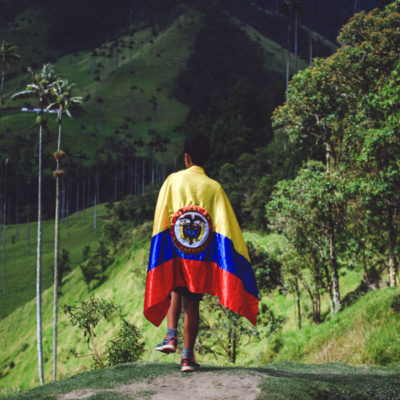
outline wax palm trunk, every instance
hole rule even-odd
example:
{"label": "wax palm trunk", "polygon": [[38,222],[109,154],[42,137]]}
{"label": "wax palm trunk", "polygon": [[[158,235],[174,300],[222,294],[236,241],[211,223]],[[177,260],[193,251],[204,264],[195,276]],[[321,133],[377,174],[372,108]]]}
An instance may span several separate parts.
{"label": "wax palm trunk", "polygon": [[2,60],[2,71],[1,76],[0,93],[0,112],[1,112],[3,100],[4,81],[5,79],[5,55],[3,55]]}
{"label": "wax palm trunk", "polygon": [[7,266],[6,245],[6,227],[7,229],[6,222],[6,198],[4,194],[3,205],[3,236],[2,240],[3,242],[3,299],[5,299],[7,295],[7,283],[6,285],[7,279]]}
{"label": "wax palm trunk", "polygon": [[36,280],[37,314],[37,337],[38,359],[40,385],[44,385],[43,372],[43,361],[42,338],[42,307],[41,294],[42,290],[41,286],[42,246],[42,228],[41,226],[42,210],[42,140],[44,123],[43,116],[44,108],[49,104],[50,96],[50,83],[54,81],[53,66],[50,64],[45,64],[39,74],[35,74],[31,68],[27,68],[33,79],[33,83],[28,84],[25,90],[14,94],[11,98],[39,98],[39,102],[40,110],[36,119],[39,126],[39,146],[38,169],[38,213],[37,236],[37,263],[36,267],[37,271]]}
{"label": "wax palm trunk", "polygon": [[0,128],[1,126],[1,114],[3,102],[3,95],[5,78],[5,74],[6,64],[10,64],[14,61],[21,59],[19,55],[15,53],[16,47],[11,43],[4,40],[0,43],[1,65],[2,69],[1,71],[0,94]]}
{"label": "wax palm trunk", "polygon": [[5,299],[7,295],[7,267],[6,244],[6,231],[7,227],[6,223],[7,211],[7,174],[8,158],[5,162],[4,173],[4,178],[3,205],[2,209],[3,215],[2,217],[3,221],[3,235],[2,239],[3,243],[3,299]]}
{"label": "wax palm trunk", "polygon": [[[41,208],[42,202],[41,198],[42,194],[42,141],[43,127],[42,122],[40,122],[39,131],[39,159],[38,164],[39,168],[38,175],[38,219],[37,242],[37,273],[36,275],[37,279],[36,283],[37,311],[37,337],[38,357],[39,377],[41,386],[44,384],[43,373],[43,360],[42,337],[42,312],[41,291],[42,293],[41,284],[41,268],[42,262],[41,255],[41,238],[42,234],[41,221]],[[42,116],[43,110],[42,108],[39,115]]]}
{"label": "wax palm trunk", "polygon": [[296,74],[298,71],[298,13],[299,12],[295,11],[295,27],[294,50],[294,54],[295,58],[294,63],[294,73]]}
{"label": "wax palm trunk", "polygon": [[387,223],[388,227],[389,245],[389,269],[390,287],[394,287],[397,286],[397,279],[398,265],[397,258],[395,253],[395,249],[397,240],[397,232],[395,228],[394,219],[394,213],[393,206],[389,206],[388,209]]}
{"label": "wax palm trunk", "polygon": [[53,381],[57,381],[57,345],[58,323],[58,290],[59,258],[59,250],[60,228],[59,222],[60,216],[60,168],[60,155],[62,124],[62,107],[60,107],[58,117],[58,139],[57,152],[55,158],[57,167],[55,172],[56,184],[56,194],[55,217],[55,238],[54,261],[54,293],[53,316]]}

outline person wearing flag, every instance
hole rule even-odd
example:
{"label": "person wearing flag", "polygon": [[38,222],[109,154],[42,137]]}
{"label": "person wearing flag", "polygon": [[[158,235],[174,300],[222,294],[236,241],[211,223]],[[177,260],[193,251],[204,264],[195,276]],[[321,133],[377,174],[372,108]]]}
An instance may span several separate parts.
{"label": "person wearing flag", "polygon": [[155,210],[153,230],[146,284],[144,307],[144,316],[157,327],[167,315],[167,332],[164,341],[157,346],[156,350],[166,353],[176,352],[178,323],[183,302],[184,314],[184,346],[181,362],[181,372],[191,372],[200,366],[195,361],[194,348],[199,326],[199,303],[204,293],[216,295],[223,306],[245,317],[256,326],[258,309],[258,291],[254,274],[250,262],[248,252],[235,215],[228,199],[220,184],[206,175],[203,168],[210,156],[210,144],[208,138],[203,135],[193,134],[186,139],[184,147],[186,169],[169,175],[160,190]]}

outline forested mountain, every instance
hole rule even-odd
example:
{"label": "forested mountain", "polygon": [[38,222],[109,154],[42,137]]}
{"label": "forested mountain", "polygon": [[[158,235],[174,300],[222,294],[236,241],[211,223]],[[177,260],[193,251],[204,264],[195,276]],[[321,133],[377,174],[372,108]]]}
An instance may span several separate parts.
{"label": "forested mountain", "polygon": [[[12,94],[23,89],[27,82],[26,65],[38,72],[44,62],[54,62],[56,73],[75,83],[74,92],[84,98],[83,112],[66,123],[63,146],[68,156],[62,164],[66,174],[63,180],[63,213],[68,213],[97,201],[116,200],[127,194],[143,192],[146,186],[161,181],[181,160],[175,149],[186,133],[199,127],[213,136],[215,154],[209,172],[218,178],[219,166],[236,158],[239,152],[253,152],[255,148],[268,145],[273,136],[269,120],[272,110],[283,100],[287,73],[291,75],[299,68],[304,68],[308,61],[309,42],[314,44],[314,55],[326,56],[334,52],[334,45],[299,24],[296,55],[292,44],[287,52],[288,28],[294,22],[278,10],[262,9],[243,0],[214,2],[190,2],[122,1],[116,6],[111,2],[53,2],[39,0],[33,4],[21,2],[15,9],[5,5],[0,32],[5,39],[15,44],[22,60],[6,65],[0,134],[2,164],[7,160],[7,182],[17,182],[7,189],[9,223],[35,218],[35,157],[28,154],[37,146],[33,115],[17,111],[19,107],[35,107],[35,100],[10,100]],[[53,119],[49,116],[44,141],[44,218],[53,216],[52,176],[53,162],[50,156],[56,149]],[[218,132],[212,127],[222,123],[226,132]],[[243,117],[243,124],[231,119]],[[286,73],[287,59],[291,64]]]}
{"label": "forested mountain", "polygon": [[[38,205],[38,163],[40,147],[38,131],[42,130],[43,142],[42,218],[53,218],[55,211],[55,176],[60,178],[60,215],[62,219],[101,202],[119,201],[127,195],[137,195],[135,219],[142,221],[152,217],[157,187],[169,172],[182,167],[182,143],[187,132],[198,131],[210,135],[214,150],[207,172],[212,176],[221,180],[243,225],[265,229],[264,205],[266,197],[283,172],[276,165],[270,116],[274,108],[283,101],[287,77],[308,64],[308,47],[301,43],[314,43],[314,54],[329,55],[336,47],[321,36],[300,25],[298,54],[294,54],[294,48],[286,49],[288,25],[294,29],[293,21],[278,10],[262,9],[245,1],[225,2],[189,2],[123,1],[116,8],[113,2],[69,2],[39,0],[33,3],[20,1],[14,8],[4,2],[0,22],[1,43],[9,49],[3,66],[0,117],[0,204],[4,241],[18,241],[23,235],[28,237],[27,251],[30,252],[30,223],[36,220]],[[73,95],[83,98],[79,112],[71,109],[72,120],[64,112],[61,148],[57,151],[59,120],[56,113],[45,113],[37,118],[40,97],[12,96],[34,82],[39,82],[43,63],[53,63],[55,74],[76,84],[72,87]],[[16,232],[13,238],[6,234],[6,225],[26,223],[27,232]],[[271,176],[267,182],[259,180],[267,173]],[[32,74],[26,72],[29,65]]]}

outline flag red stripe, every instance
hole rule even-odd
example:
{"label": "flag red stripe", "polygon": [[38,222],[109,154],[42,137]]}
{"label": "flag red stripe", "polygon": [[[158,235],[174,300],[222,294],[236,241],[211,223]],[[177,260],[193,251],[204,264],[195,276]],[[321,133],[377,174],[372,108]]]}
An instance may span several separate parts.
{"label": "flag red stripe", "polygon": [[242,281],[235,275],[219,267],[215,262],[183,259],[179,258],[174,258],[148,271],[146,285],[146,293],[144,307],[144,316],[155,325],[159,326],[168,311],[170,301],[168,297],[171,292],[175,287],[182,286],[186,286],[191,292],[198,293],[207,293],[218,296],[221,304],[231,310],[240,314],[248,319],[252,324],[256,325],[257,321],[258,303],[258,299],[244,289]]}

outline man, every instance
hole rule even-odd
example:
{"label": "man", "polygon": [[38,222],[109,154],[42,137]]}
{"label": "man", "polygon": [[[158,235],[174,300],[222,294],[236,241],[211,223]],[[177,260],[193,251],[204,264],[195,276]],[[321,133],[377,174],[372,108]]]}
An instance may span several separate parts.
{"label": "man", "polygon": [[220,184],[206,176],[203,167],[209,157],[210,151],[209,139],[202,135],[190,135],[185,142],[185,163],[186,169],[170,175],[163,184],[158,197],[155,213],[145,296],[144,313],[147,319],[158,326],[167,314],[167,333],[164,341],[155,349],[168,354],[176,351],[178,321],[183,301],[184,315],[184,346],[181,363],[181,372],[193,372],[199,366],[195,361],[194,348],[199,326],[199,303],[204,292],[218,296],[222,305],[244,316],[255,325],[257,321],[258,303],[258,292],[254,275],[249,260],[248,252],[232,208]]}

